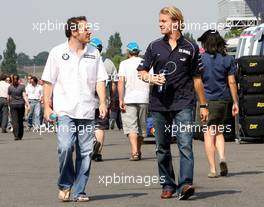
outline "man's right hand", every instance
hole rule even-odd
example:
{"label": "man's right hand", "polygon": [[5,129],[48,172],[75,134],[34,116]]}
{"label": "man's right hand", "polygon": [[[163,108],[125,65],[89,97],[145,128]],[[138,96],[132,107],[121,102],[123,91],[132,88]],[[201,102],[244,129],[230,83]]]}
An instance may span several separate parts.
{"label": "man's right hand", "polygon": [[161,86],[162,85],[166,82],[166,79],[164,75],[160,74],[156,74],[152,76],[150,83]]}
{"label": "man's right hand", "polygon": [[121,110],[121,112],[125,112],[126,110],[126,106],[123,100],[119,100],[119,106]]}
{"label": "man's right hand", "polygon": [[53,111],[50,107],[46,107],[45,109],[44,107],[44,118],[47,122],[54,123],[54,120],[52,120],[51,121],[50,116],[53,112]]}

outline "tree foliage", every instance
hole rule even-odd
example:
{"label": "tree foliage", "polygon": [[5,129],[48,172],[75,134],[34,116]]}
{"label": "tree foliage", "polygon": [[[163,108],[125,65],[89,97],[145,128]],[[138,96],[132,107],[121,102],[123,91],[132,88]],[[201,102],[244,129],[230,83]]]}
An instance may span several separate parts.
{"label": "tree foliage", "polygon": [[196,41],[193,36],[194,35],[189,32],[187,32],[182,35],[188,40],[194,43],[196,43]]}
{"label": "tree foliage", "polygon": [[41,52],[36,56],[34,56],[33,61],[33,62],[36,66],[40,66],[45,65],[48,57],[49,53],[45,51],[42,52]]}
{"label": "tree foliage", "polygon": [[242,31],[242,30],[238,28],[234,28],[232,29],[225,34],[224,38],[227,39],[238,37],[239,37]]}
{"label": "tree foliage", "polygon": [[14,40],[10,37],[9,37],[6,45],[6,49],[3,54],[4,58],[2,63],[1,68],[2,73],[9,74],[17,74],[17,56],[15,50],[16,52],[16,46]]}
{"label": "tree foliage", "polygon": [[111,59],[115,57],[117,55],[121,55],[122,49],[121,51],[122,43],[121,38],[119,33],[116,32],[114,35],[111,35],[108,41],[108,46],[106,52],[106,57],[111,58]]}
{"label": "tree foliage", "polygon": [[115,55],[112,59],[113,62],[117,69],[119,68],[120,62],[126,59],[127,59],[127,55],[125,54],[121,55],[123,54],[117,54],[119,55]]}
{"label": "tree foliage", "polygon": [[33,64],[33,60],[31,59],[30,58],[28,55],[22,52],[18,54],[17,57],[17,63],[18,67],[28,66],[32,66]]}

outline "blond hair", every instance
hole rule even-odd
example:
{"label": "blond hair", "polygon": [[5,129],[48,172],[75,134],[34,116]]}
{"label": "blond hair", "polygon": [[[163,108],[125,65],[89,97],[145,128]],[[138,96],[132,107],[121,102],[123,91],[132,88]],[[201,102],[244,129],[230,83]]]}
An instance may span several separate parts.
{"label": "blond hair", "polygon": [[178,21],[179,23],[179,29],[181,32],[184,28],[184,18],[180,9],[179,9],[174,6],[168,6],[170,7],[165,7],[160,10],[160,14],[164,14],[170,16],[170,17],[172,21]]}

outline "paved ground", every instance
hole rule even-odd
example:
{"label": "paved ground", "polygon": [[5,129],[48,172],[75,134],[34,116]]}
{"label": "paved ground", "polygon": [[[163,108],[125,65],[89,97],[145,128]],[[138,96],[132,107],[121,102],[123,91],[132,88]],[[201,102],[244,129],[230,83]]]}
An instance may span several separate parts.
{"label": "paved ground", "polygon": [[[143,207],[173,206],[218,207],[255,206],[253,207],[263,206],[264,200],[264,144],[244,144],[240,145],[233,143],[227,143],[226,148],[230,173],[228,177],[222,177],[215,179],[208,179],[206,176],[208,172],[202,141],[194,141],[195,161],[195,178],[196,194],[189,201],[178,201],[174,198],[169,200],[161,200],[159,197],[161,192],[160,187],[156,182],[155,176],[157,176],[157,166],[155,156],[155,144],[147,144],[143,146],[143,160],[139,162],[128,162],[129,152],[128,142],[121,132],[115,130],[107,133],[107,137],[106,144],[104,148],[104,162],[92,164],[91,176],[87,188],[91,201],[85,204],[75,203],[60,203],[57,199],[56,181],[58,173],[57,166],[56,141],[54,134],[45,134],[41,136],[35,133],[26,133],[23,141],[13,141],[12,134],[0,134],[0,206],[6,207],[13,206],[30,206],[34,207],[43,206],[53,207],[58,206],[97,206],[130,207],[134,206]],[[123,176],[123,183],[119,184],[109,184],[106,187],[105,178],[102,184],[102,176],[114,176]],[[177,173],[178,159],[178,155],[175,144],[173,144],[174,164],[175,170]],[[134,176],[136,184],[129,184],[124,182],[124,176]],[[149,176],[152,176],[153,182],[149,183]]]}

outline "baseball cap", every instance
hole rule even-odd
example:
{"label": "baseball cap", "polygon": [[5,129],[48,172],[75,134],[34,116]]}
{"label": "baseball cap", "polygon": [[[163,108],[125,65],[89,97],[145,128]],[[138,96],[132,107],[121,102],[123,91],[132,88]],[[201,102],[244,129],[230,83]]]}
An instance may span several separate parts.
{"label": "baseball cap", "polygon": [[97,48],[100,47],[102,47],[102,42],[99,38],[95,37],[91,39],[90,42],[91,45]]}
{"label": "baseball cap", "polygon": [[139,52],[140,51],[139,48],[138,44],[135,42],[129,42],[127,46],[127,50],[131,52]]}

